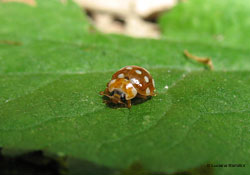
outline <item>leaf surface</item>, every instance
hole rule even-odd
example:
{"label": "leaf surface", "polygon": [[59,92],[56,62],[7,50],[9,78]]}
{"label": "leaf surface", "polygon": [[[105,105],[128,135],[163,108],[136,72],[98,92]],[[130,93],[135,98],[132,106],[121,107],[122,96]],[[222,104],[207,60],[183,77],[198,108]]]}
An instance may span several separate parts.
{"label": "leaf surface", "polygon": [[[0,146],[4,148],[32,150],[45,150],[58,154],[62,154],[89,161],[112,168],[126,168],[135,162],[140,162],[145,169],[156,172],[160,171],[171,173],[182,171],[209,163],[220,164],[249,164],[250,150],[250,119],[249,92],[250,80],[249,72],[250,64],[250,50],[246,47],[235,47],[238,42],[233,42],[236,36],[232,37],[229,44],[211,44],[210,40],[191,40],[191,36],[180,38],[176,41],[167,38],[160,40],[136,39],[114,35],[88,34],[86,21],[79,8],[71,2],[65,5],[61,4],[57,1],[44,1],[40,0],[35,8],[16,3],[0,4],[0,19],[4,25],[0,29],[1,41],[13,41],[20,42],[21,46],[3,42],[0,45]],[[157,96],[141,104],[133,105],[131,109],[121,108],[114,109],[105,105],[102,98],[98,93],[103,90],[115,71],[126,65],[138,65],[146,68],[150,71],[156,82]],[[199,56],[208,56],[212,58],[215,68],[213,72],[205,70],[202,66],[186,59],[183,55],[184,48]],[[248,166],[244,168],[220,168],[214,170],[215,174],[246,174],[250,171]],[[168,23],[177,23],[174,16],[176,12],[172,11],[168,17]],[[173,38],[180,33],[184,36],[186,30],[170,33]],[[204,32],[209,33],[209,28],[204,27]],[[239,41],[246,42],[245,38]]]}

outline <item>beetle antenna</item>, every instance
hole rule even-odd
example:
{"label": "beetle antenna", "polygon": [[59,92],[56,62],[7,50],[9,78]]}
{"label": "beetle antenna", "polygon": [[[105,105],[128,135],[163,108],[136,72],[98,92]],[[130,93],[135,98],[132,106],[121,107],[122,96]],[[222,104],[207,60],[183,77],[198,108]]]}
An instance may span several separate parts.
{"label": "beetle antenna", "polygon": [[107,97],[111,98],[111,96],[107,94],[104,94],[106,93],[102,91],[98,94],[103,95]]}

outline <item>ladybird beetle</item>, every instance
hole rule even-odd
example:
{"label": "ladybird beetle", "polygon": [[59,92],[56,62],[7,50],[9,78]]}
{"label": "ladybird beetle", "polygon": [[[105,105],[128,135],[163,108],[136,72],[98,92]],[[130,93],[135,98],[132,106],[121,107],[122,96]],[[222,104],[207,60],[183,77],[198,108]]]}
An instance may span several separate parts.
{"label": "ladybird beetle", "polygon": [[107,84],[105,91],[100,92],[100,94],[109,97],[111,103],[118,104],[124,104],[126,107],[131,108],[131,100],[136,97],[144,99],[146,99],[151,96],[155,96],[155,84],[153,79],[149,72],[145,69],[141,67],[137,66],[126,66],[117,71],[115,74],[113,74],[112,78]]}

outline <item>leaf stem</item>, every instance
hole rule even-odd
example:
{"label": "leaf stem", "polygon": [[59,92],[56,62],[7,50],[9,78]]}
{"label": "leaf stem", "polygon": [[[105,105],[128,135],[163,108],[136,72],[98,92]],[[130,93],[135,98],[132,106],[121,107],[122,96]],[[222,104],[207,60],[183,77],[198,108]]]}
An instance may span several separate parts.
{"label": "leaf stem", "polygon": [[13,45],[21,45],[21,42],[15,41],[4,40],[0,40],[0,44],[4,44]]}
{"label": "leaf stem", "polygon": [[212,61],[209,57],[200,57],[193,55],[186,50],[184,50],[184,55],[188,58],[196,61],[197,62],[201,63],[209,67],[210,70],[213,70],[214,68]]}

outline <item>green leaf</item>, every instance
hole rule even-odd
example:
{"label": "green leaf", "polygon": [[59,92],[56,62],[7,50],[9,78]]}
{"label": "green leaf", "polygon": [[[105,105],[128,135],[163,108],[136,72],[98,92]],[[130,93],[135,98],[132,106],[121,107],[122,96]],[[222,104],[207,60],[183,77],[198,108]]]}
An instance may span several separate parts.
{"label": "green leaf", "polygon": [[[228,45],[226,43],[213,45],[211,40],[198,40],[198,36],[194,37],[182,27],[177,32],[169,33],[173,37],[178,36],[176,41],[165,39],[160,40],[136,39],[114,35],[88,34],[86,21],[79,8],[71,2],[64,5],[55,0],[39,0],[37,7],[30,7],[22,4],[14,3],[0,4],[0,20],[3,25],[0,30],[0,52],[0,147],[19,150],[43,150],[60,155],[64,155],[84,161],[89,161],[99,165],[115,169],[126,169],[135,162],[140,162],[146,171],[174,173],[186,171],[209,163],[216,164],[246,164],[246,168],[214,168],[214,174],[248,174],[249,170],[250,144],[250,119],[249,92],[250,78],[249,74],[250,66],[250,50],[246,47],[236,46],[238,42],[233,42],[236,38],[244,43],[248,39],[239,37],[240,34],[231,35],[236,29],[236,25],[229,29],[232,33],[228,35],[230,41]],[[147,68],[151,73],[156,82],[157,96],[140,104],[133,105],[131,109],[123,108],[112,108],[104,104],[102,98],[98,93],[103,90],[115,71],[126,65],[137,65]],[[197,55],[211,57],[216,71],[207,71],[200,65],[186,59],[183,55],[184,48]],[[176,11],[168,15],[168,23],[179,24],[175,19]],[[200,24],[208,39],[211,35],[210,28]],[[186,3],[189,9],[193,7],[192,1]],[[238,0],[236,4],[240,5],[243,2]],[[179,8],[187,9],[182,4]],[[17,41],[20,45],[11,44]],[[170,25],[169,30],[175,29]],[[75,163],[75,167],[82,165]]]}
{"label": "green leaf", "polygon": [[1,30],[0,28],[1,33],[0,34],[1,40],[22,40],[22,42],[28,42],[32,39],[43,40],[54,40],[58,42],[63,41],[74,41],[81,40],[86,32],[88,25],[87,25],[83,15],[79,9],[74,3],[70,1],[65,5],[59,4],[57,0],[47,1],[37,0],[37,7],[31,7],[24,4],[18,3],[12,3],[8,4],[2,3],[0,4]]}
{"label": "green leaf", "polygon": [[236,1],[232,0],[189,0],[183,2],[171,11],[171,13],[167,13],[161,18],[160,23],[163,31],[166,38],[177,41],[193,41],[201,43],[209,43],[212,45],[232,46],[235,48],[249,48],[250,29],[250,15],[249,11],[250,7],[250,4],[248,0],[240,0]]}

